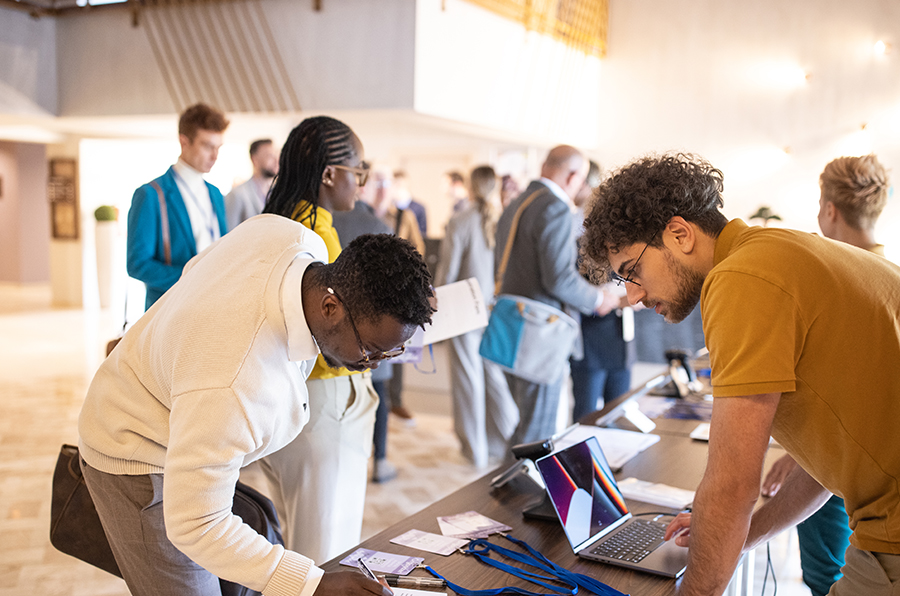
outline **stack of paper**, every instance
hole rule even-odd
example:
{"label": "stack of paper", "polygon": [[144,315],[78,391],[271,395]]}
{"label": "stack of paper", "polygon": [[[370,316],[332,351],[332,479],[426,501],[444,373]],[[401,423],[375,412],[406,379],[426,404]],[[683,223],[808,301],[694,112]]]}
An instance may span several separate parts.
{"label": "stack of paper", "polygon": [[652,483],[631,478],[627,478],[618,483],[619,488],[626,498],[654,504],[673,509],[683,509],[687,507],[693,502],[695,493],[691,491],[677,488],[662,484]]}
{"label": "stack of paper", "polygon": [[580,442],[592,436],[596,437],[611,468],[615,471],[620,469],[632,458],[661,439],[658,435],[642,433],[618,429],[612,429],[586,425],[575,425],[558,439],[554,441],[554,450],[560,450]]}

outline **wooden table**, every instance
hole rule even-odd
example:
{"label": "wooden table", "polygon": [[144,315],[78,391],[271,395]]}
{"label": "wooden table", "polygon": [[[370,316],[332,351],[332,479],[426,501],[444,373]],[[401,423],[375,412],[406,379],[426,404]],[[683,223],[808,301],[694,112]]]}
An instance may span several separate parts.
{"label": "wooden table", "polygon": [[[525,519],[521,512],[542,499],[545,492],[522,474],[497,489],[490,487],[490,480],[506,466],[501,467],[363,542],[360,546],[368,549],[426,558],[425,562],[451,581],[469,589],[488,589],[512,585],[539,592],[540,587],[494,569],[469,556],[458,553],[442,556],[393,544],[389,540],[413,529],[440,534],[437,518],[473,510],[512,527],[511,535],[527,542],[551,560],[573,571],[590,575],[627,594],[647,596],[662,596],[675,594],[676,581],[582,559],[574,554],[558,521]],[[618,479],[632,477],[691,490],[696,489],[706,468],[707,443],[690,439],[688,435],[699,422],[692,420],[666,420],[658,420],[660,441],[632,459],[616,475]],[[327,571],[348,570],[338,563],[358,546],[320,566]],[[631,512],[665,511],[658,506],[629,500]],[[613,402],[595,417],[638,395],[640,391],[630,393]],[[503,537],[491,536],[491,542],[505,547],[516,548]],[[412,575],[430,576],[425,570],[413,570]]]}

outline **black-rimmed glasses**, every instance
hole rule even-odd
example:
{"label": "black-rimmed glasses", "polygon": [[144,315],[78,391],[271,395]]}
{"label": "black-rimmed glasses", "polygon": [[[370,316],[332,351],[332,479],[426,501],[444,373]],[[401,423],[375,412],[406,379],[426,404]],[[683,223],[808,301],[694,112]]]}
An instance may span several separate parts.
{"label": "black-rimmed glasses", "polygon": [[330,286],[327,291],[336,297],[343,306],[346,312],[358,343],[358,346],[363,356],[362,360],[366,364],[392,358],[400,355],[405,352],[405,344],[399,347],[391,350],[380,352],[375,352],[371,357],[363,344],[359,333],[351,313],[345,302],[340,297]]}
{"label": "black-rimmed glasses", "polygon": [[369,173],[369,168],[362,163],[363,167],[353,167],[341,165],[332,165],[332,167],[352,172],[356,177],[358,186],[361,187],[365,186]]}
{"label": "black-rimmed glasses", "polygon": [[640,288],[641,284],[633,280],[634,273],[637,266],[646,250],[652,243],[655,239],[658,233],[657,231],[651,238],[651,240],[646,244],[632,266],[627,270],[625,278],[616,272],[611,270],[608,276],[609,280],[616,283],[617,286],[621,286],[624,283],[630,283]]}

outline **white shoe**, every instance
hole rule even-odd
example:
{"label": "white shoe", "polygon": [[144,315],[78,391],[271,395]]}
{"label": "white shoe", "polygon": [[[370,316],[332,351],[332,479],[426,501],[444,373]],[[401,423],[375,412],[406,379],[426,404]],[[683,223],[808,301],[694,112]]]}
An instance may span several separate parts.
{"label": "white shoe", "polygon": [[374,461],[372,481],[376,483],[382,483],[391,480],[397,476],[398,472],[397,468],[392,463],[385,459],[377,459]]}

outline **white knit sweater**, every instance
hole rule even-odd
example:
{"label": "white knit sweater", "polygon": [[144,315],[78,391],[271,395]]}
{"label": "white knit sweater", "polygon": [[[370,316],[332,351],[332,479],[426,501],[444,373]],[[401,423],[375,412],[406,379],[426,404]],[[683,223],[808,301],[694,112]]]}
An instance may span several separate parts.
{"label": "white knit sweater", "polygon": [[328,262],[324,240],[302,225],[279,216],[261,215],[244,223],[186,264],[182,278],[134,325],[98,371],[91,384],[79,420],[81,454],[89,465],[106,473],[126,475],[164,473],[164,511],[167,535],[176,547],[213,574],[272,596],[312,594],[323,572],[308,558],[270,543],[231,513],[234,487],[242,467],[283,447],[296,437],[309,418],[306,380],[319,351],[303,317],[300,287],[303,272],[312,261]]}

